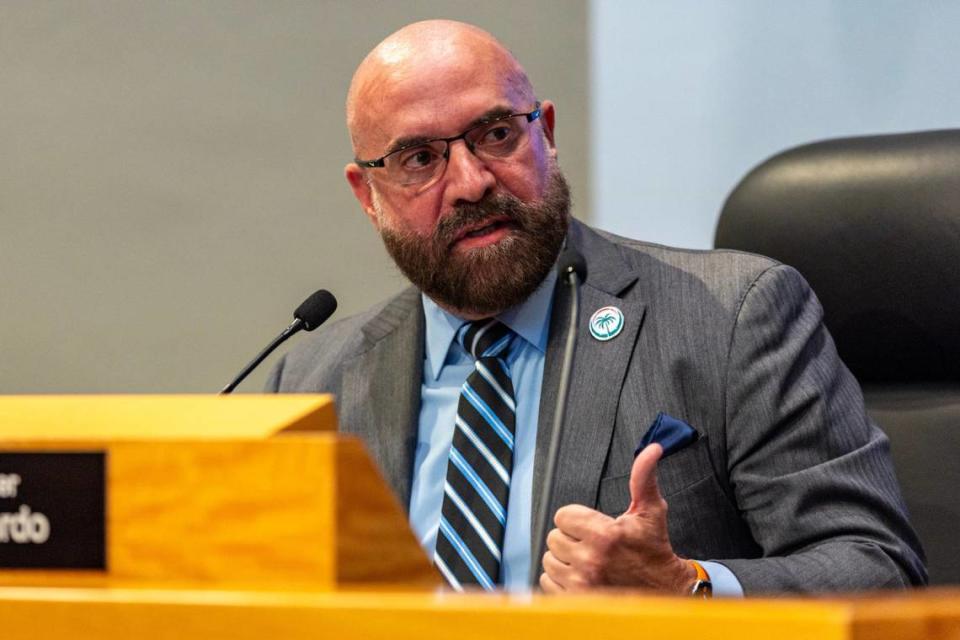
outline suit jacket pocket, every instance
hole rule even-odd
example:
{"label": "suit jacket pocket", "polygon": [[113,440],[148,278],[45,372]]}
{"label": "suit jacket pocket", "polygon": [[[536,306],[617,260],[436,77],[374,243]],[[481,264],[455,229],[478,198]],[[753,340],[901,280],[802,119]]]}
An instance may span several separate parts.
{"label": "suit jacket pocket", "polygon": [[[701,436],[698,440],[658,463],[657,478],[662,496],[669,501],[669,497],[684,490],[713,475],[708,452],[706,436]],[[615,517],[623,513],[630,504],[629,479],[630,473],[609,476],[600,480],[597,510]]]}

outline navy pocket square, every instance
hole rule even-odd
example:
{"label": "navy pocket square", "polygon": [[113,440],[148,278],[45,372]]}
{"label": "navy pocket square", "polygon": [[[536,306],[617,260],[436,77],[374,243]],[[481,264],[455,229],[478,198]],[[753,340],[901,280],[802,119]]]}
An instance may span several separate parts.
{"label": "navy pocket square", "polygon": [[663,447],[662,459],[682,449],[698,439],[698,432],[688,424],[663,412],[659,412],[656,418],[642,438],[638,447],[634,453],[636,457],[648,444],[657,443]]}

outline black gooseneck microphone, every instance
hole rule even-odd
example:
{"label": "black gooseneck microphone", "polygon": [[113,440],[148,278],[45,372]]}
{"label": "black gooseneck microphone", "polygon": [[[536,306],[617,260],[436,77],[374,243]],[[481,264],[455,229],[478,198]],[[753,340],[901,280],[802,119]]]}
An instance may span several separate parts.
{"label": "black gooseneck microphone", "polygon": [[[567,329],[561,372],[544,477],[543,492],[533,525],[537,535],[544,531],[549,518],[549,510],[553,495],[555,470],[561,438],[577,335],[577,324],[579,309],[579,284],[586,279],[586,264],[582,255],[571,247],[566,247],[557,262],[558,277],[570,287],[569,321]],[[541,559],[544,553],[545,539],[538,539],[532,550],[529,579],[530,585],[536,585],[540,573]]]}
{"label": "black gooseneck microphone", "polygon": [[236,378],[221,390],[221,395],[230,393],[271,353],[286,340],[301,330],[312,331],[321,325],[333,314],[337,307],[336,298],[328,290],[318,290],[309,296],[294,312],[294,321],[285,329],[243,369]]}

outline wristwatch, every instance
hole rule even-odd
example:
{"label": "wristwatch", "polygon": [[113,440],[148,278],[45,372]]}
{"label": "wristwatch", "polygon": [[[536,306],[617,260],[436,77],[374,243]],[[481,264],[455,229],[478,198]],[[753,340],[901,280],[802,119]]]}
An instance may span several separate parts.
{"label": "wristwatch", "polygon": [[696,570],[697,578],[690,591],[690,596],[699,599],[708,599],[712,598],[712,584],[709,575],[701,564],[693,559],[686,561]]}

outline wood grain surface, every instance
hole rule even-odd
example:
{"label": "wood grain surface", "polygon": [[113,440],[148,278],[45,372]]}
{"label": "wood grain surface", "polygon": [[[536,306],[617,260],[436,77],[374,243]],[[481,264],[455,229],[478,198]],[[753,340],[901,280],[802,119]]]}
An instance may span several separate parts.
{"label": "wood grain surface", "polygon": [[283,431],[336,431],[336,415],[332,396],[307,394],[287,395],[263,394],[223,395],[85,395],[62,396],[48,395],[0,396],[0,442],[51,440],[96,440],[146,439],[155,440],[265,438]]}
{"label": "wood grain surface", "polygon": [[713,640],[954,640],[960,637],[960,591],[920,592],[851,599],[697,600],[634,595],[536,596],[370,593],[309,593],[0,588],[0,603],[5,633],[12,637],[70,638],[74,640],[127,638],[154,639],[230,638],[234,640],[343,638],[427,640],[454,636],[463,640],[489,640],[493,628],[498,637],[563,640],[643,638]]}

